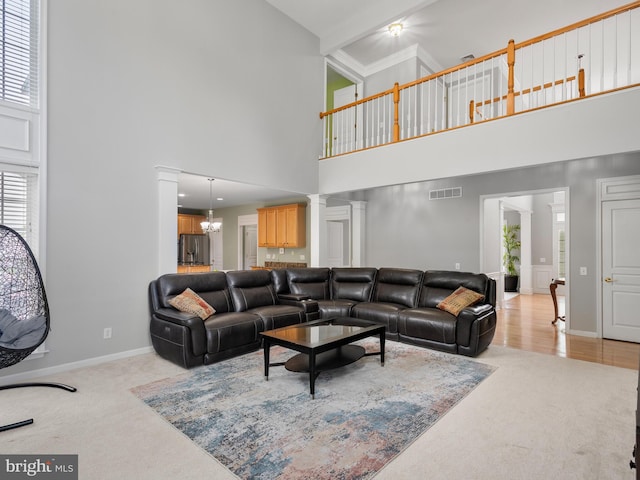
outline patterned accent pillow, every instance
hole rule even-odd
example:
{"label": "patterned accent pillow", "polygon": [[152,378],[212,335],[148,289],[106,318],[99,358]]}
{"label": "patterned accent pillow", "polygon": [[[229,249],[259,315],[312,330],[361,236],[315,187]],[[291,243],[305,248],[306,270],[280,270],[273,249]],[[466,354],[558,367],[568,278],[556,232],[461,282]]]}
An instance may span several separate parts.
{"label": "patterned accent pillow", "polygon": [[205,320],[216,312],[214,308],[212,307],[198,295],[188,287],[185,291],[170,300],[169,304],[180,311],[194,314],[198,316],[203,320]]}
{"label": "patterned accent pillow", "polygon": [[441,302],[437,304],[437,308],[448,312],[456,316],[465,308],[485,298],[483,295],[463,287],[458,287],[455,291]]}

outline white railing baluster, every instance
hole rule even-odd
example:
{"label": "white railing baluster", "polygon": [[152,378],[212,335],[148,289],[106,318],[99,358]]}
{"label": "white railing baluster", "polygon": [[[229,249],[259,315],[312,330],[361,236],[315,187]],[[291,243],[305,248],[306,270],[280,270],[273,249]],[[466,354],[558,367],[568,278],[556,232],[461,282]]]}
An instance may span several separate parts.
{"label": "white railing baluster", "polygon": [[[470,63],[428,76],[400,87],[400,98],[398,106],[399,138],[403,140],[525,111],[534,108],[550,106],[578,98],[584,88],[583,95],[587,96],[640,84],[640,3],[634,3],[562,29],[556,34],[545,35],[514,45]],[[394,142],[394,94],[391,89],[382,94],[339,110],[322,113],[322,156],[327,157]],[[507,80],[513,78],[513,90],[509,93]],[[515,48],[515,64],[507,64],[512,61]]]}

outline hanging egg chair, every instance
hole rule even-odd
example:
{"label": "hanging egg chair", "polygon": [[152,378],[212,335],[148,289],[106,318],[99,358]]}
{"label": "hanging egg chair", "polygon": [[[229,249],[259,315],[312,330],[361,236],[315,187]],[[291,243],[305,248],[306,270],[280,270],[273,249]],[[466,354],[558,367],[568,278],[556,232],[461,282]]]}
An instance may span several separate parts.
{"label": "hanging egg chair", "polygon": [[[0,225],[0,369],[15,365],[27,357],[43,343],[48,334],[50,326],[49,308],[41,274],[34,256],[28,245],[16,231],[4,225]],[[31,382],[5,385],[0,385],[0,390],[27,387],[52,387],[74,392],[75,388],[64,384]],[[33,423],[33,418],[16,423],[0,426],[0,432]]]}

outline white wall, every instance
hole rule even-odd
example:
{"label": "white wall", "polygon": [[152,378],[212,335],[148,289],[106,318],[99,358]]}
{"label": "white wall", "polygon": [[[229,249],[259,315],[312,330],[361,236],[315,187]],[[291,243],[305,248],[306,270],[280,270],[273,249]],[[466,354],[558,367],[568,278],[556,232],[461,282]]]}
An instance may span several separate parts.
{"label": "white wall", "polygon": [[[317,114],[322,108],[322,59],[319,53],[319,40],[262,0],[224,1],[196,0],[56,0],[49,2],[49,95],[47,291],[51,310],[52,330],[46,342],[50,352],[43,359],[30,360],[1,371],[2,376],[150,346],[147,286],[156,275],[158,262],[156,165],[170,166],[191,172],[263,185],[308,194],[317,191],[317,147],[320,143],[320,122]],[[113,328],[113,339],[103,340],[103,328]]]}
{"label": "white wall", "polygon": [[[596,293],[600,280],[595,277],[597,253],[596,231],[597,179],[640,174],[640,152],[635,152],[561,162],[511,170],[382,187],[356,192],[351,195],[366,200],[366,257],[368,266],[453,270],[458,262],[462,270],[477,272],[480,268],[480,201],[483,196],[498,196],[509,193],[568,188],[570,193],[567,207],[570,212],[570,266],[569,277],[571,324],[572,331],[595,333],[597,329]],[[462,186],[463,197],[441,200],[429,200],[429,190]],[[493,243],[493,268],[485,256],[486,272],[496,271],[495,253],[500,244]],[[587,266],[588,276],[579,275],[580,266]],[[491,248],[491,239],[483,241]]]}
{"label": "white wall", "polygon": [[497,171],[587,157],[640,150],[640,137],[637,133],[637,110],[636,105],[640,104],[640,87],[612,93],[540,110],[519,114],[509,118],[499,119],[429,136],[319,161],[319,190],[322,195],[371,188],[379,186],[437,179],[479,173],[486,171]]}

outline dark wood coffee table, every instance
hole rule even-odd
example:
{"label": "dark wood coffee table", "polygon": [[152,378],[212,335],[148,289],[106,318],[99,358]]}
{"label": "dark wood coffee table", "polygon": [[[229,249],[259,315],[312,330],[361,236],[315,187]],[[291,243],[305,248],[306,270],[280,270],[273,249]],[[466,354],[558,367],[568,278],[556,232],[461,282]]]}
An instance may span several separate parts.
{"label": "dark wood coffee table", "polygon": [[[375,355],[381,355],[381,365],[384,366],[385,339],[385,326],[346,317],[320,320],[284,327],[259,333],[263,337],[265,378],[268,381],[269,367],[284,365],[287,370],[298,372],[309,372],[310,394],[314,399],[315,389],[315,381],[320,372],[344,366],[356,361],[364,356]],[[270,363],[270,345],[279,345],[300,352],[286,362],[280,363]],[[367,353],[363,347],[351,343],[370,336],[379,336],[380,342],[380,351]]]}

